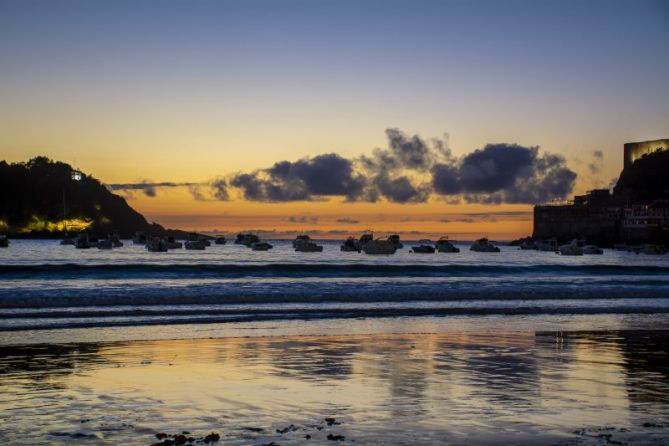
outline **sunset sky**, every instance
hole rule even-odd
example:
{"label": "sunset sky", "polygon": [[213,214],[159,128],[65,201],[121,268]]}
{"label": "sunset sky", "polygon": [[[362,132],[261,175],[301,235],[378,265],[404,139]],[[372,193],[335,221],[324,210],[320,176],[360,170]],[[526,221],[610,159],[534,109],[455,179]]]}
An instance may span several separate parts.
{"label": "sunset sky", "polygon": [[622,147],[625,142],[669,137],[669,2],[636,0],[380,1],[192,1],[0,0],[0,158],[16,163],[40,154],[72,164],[109,185],[147,218],[169,227],[230,232],[246,229],[275,230],[279,234],[308,230],[332,238],[370,228],[382,233],[396,230],[410,238],[444,235],[469,239],[482,235],[506,240],[531,233],[531,204],[609,185],[622,169]]}

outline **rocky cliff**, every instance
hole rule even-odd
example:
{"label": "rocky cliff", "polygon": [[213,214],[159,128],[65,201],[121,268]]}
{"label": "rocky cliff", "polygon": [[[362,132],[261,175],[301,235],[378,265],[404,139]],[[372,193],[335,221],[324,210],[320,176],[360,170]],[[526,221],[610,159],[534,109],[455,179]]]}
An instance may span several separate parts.
{"label": "rocky cliff", "polygon": [[46,236],[62,232],[66,230],[71,232],[85,229],[102,233],[116,231],[123,237],[129,237],[136,231],[145,231],[152,234],[161,235],[167,232],[161,225],[148,223],[144,217],[128,205],[124,198],[112,193],[99,181],[93,177],[76,171],[66,163],[52,161],[45,157],[36,157],[25,163],[8,163],[0,160],[0,231],[16,235],[33,236]]}

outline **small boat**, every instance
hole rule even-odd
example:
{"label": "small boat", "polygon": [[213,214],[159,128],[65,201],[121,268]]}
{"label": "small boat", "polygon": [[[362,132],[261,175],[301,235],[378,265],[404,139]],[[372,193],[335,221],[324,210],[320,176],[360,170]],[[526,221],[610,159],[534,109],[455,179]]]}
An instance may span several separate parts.
{"label": "small boat", "polygon": [[[187,239],[186,244],[188,244],[188,242],[198,242],[202,245],[206,247],[212,246],[211,245],[211,243],[208,238],[202,235],[195,233],[189,233]],[[200,249],[198,248],[190,248],[186,247],[186,249]]]}
{"label": "small boat", "polygon": [[147,237],[146,233],[139,231],[133,235],[133,236],[132,240],[134,245],[146,245],[148,240]]}
{"label": "small boat", "polygon": [[496,246],[486,238],[482,238],[477,240],[471,245],[470,250],[477,252],[489,252],[487,253],[496,252],[500,252],[500,248]]}
{"label": "small boat", "polygon": [[362,250],[367,254],[374,255],[387,255],[394,254],[397,249],[394,243],[387,239],[374,239],[367,242],[362,246]]}
{"label": "small boat", "polygon": [[580,256],[584,254],[584,250],[583,248],[584,244],[581,240],[577,239],[573,239],[570,243],[563,245],[559,246],[559,251],[561,255],[576,256]]}
{"label": "small boat", "polygon": [[388,240],[395,244],[397,250],[398,249],[402,249],[403,247],[403,245],[400,240],[400,236],[397,234],[393,234],[388,237]]}
{"label": "small boat", "polygon": [[236,244],[241,244],[246,246],[250,248],[253,243],[256,243],[260,241],[259,237],[257,235],[250,233],[239,233],[236,237],[235,241],[233,242]]}
{"label": "small boat", "polygon": [[603,249],[595,245],[585,245],[583,248],[583,253],[587,255],[599,255],[603,254]]}
{"label": "small boat", "polygon": [[438,252],[453,253],[459,253],[460,249],[454,246],[451,241],[449,241],[447,237],[442,237],[436,242],[435,246]]}
{"label": "small boat", "polygon": [[184,245],[185,249],[190,250],[205,250],[207,246],[206,241],[207,240],[187,240]]}
{"label": "small boat", "polygon": [[348,237],[342,244],[339,249],[344,252],[360,252],[360,250],[357,245],[357,241],[352,237]]}
{"label": "small boat", "polygon": [[182,243],[177,241],[174,236],[168,236],[166,239],[168,249],[180,249],[184,248]]}
{"label": "small boat", "polygon": [[357,243],[358,250],[362,250],[367,243],[374,241],[373,235],[373,231],[366,231],[366,232],[362,234]]}
{"label": "small boat", "polygon": [[225,245],[227,242],[227,240],[224,235],[219,235],[215,237],[215,244],[220,245]]}
{"label": "small boat", "polygon": [[296,236],[292,243],[294,248],[296,248],[300,245],[304,243],[308,243],[312,241],[309,235],[306,235],[302,234]]}
{"label": "small boat", "polygon": [[78,249],[90,249],[92,245],[89,235],[84,233],[85,234],[80,234],[77,238],[75,242],[75,247]]}
{"label": "small boat", "polygon": [[266,251],[273,248],[273,245],[270,244],[266,242],[262,242],[258,241],[260,242],[255,242],[250,245],[251,249],[255,251]]}
{"label": "small boat", "polygon": [[295,247],[295,251],[298,252],[322,252],[323,250],[323,246],[319,245],[312,241],[306,241],[308,242],[303,242],[298,244]]}
{"label": "small boat", "polygon": [[9,240],[7,236],[5,235],[0,235],[0,247],[5,248],[9,247]]}
{"label": "small boat", "polygon": [[424,240],[419,240],[420,245],[412,247],[412,248],[411,252],[416,253],[428,253],[430,254],[435,253],[436,250],[431,241],[426,239],[422,239]]}
{"label": "small boat", "polygon": [[152,237],[146,244],[146,249],[150,252],[168,252],[168,245],[165,239],[158,237]]}

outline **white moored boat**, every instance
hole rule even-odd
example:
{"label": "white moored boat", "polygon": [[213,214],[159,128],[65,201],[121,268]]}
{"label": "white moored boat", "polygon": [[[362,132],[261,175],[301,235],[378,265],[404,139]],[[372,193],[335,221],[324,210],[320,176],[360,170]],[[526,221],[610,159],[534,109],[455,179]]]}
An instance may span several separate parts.
{"label": "white moored boat", "polygon": [[316,243],[312,241],[308,241],[308,242],[299,243],[295,248],[296,253],[297,252],[322,252],[323,250],[323,246]]}
{"label": "white moored boat", "polygon": [[253,251],[266,251],[273,248],[273,245],[270,244],[266,242],[255,242],[250,246]]}
{"label": "white moored boat", "polygon": [[354,237],[349,237],[340,245],[340,250],[344,252],[360,252],[360,249],[358,247],[357,242]]}
{"label": "white moored boat", "polygon": [[185,249],[190,250],[205,250],[208,245],[207,246],[206,240],[187,240],[184,245]]}
{"label": "white moored boat", "polygon": [[451,253],[459,253],[460,249],[454,246],[450,240],[448,240],[448,237],[442,237],[436,242],[435,246],[438,252]]}
{"label": "white moored boat", "polygon": [[367,242],[362,246],[362,250],[367,254],[376,255],[388,255],[396,253],[396,245],[391,240],[385,239],[375,239]]}
{"label": "white moored boat", "polygon": [[486,238],[482,238],[477,240],[471,245],[470,250],[477,252],[489,252],[487,253],[496,252],[500,252],[500,248],[496,246]]}
{"label": "white moored boat", "polygon": [[424,240],[419,240],[419,246],[413,246],[411,250],[411,252],[415,253],[424,254],[430,254],[435,253],[436,249],[433,245],[431,241],[427,239],[422,239]]}
{"label": "white moored boat", "polygon": [[241,244],[251,248],[252,244],[260,241],[259,237],[255,234],[249,233],[239,233],[236,237],[235,244]]}
{"label": "white moored boat", "polygon": [[563,245],[562,244],[559,248],[560,255],[579,256],[584,254],[583,248],[584,244],[581,240],[573,239],[570,243]]}

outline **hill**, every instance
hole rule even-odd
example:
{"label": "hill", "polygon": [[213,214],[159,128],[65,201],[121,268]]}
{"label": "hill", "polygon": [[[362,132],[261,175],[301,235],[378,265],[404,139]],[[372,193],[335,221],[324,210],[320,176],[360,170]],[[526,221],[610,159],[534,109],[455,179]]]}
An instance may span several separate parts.
{"label": "hill", "polygon": [[16,236],[55,236],[64,231],[74,232],[84,230],[88,230],[101,233],[117,232],[123,237],[130,237],[136,231],[145,231],[150,234],[161,235],[172,232],[155,223],[151,224],[139,213],[129,206],[124,198],[112,193],[98,180],[93,177],[77,171],[68,164],[51,160],[45,157],[36,157],[25,163],[8,163],[0,160],[0,231],[9,233]]}
{"label": "hill", "polygon": [[643,156],[627,167],[622,171],[614,189],[614,196],[631,203],[649,203],[655,200],[669,199],[669,151],[662,151]]}

